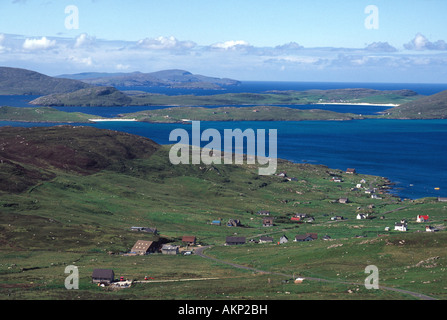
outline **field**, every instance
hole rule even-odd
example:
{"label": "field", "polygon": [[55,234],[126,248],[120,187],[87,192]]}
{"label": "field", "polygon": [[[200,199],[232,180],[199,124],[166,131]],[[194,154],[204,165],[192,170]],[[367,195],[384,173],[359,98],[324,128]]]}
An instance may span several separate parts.
{"label": "field", "polygon": [[[94,148],[79,136],[69,135],[71,128],[60,127],[56,129],[39,129],[59,131],[60,142],[70,145],[83,155],[88,154],[99,162],[115,140],[130,139],[126,157],[120,158],[120,154],[95,170],[66,169],[60,166],[27,162],[25,158],[14,160],[29,171],[9,171],[10,177],[43,170],[48,174],[31,186],[13,191],[2,190],[0,196],[0,299],[192,299],[196,300],[263,299],[375,299],[379,300],[416,299],[412,294],[384,289],[368,290],[364,287],[366,265],[375,265],[379,268],[380,285],[427,295],[445,300],[446,234],[447,205],[434,198],[403,202],[386,192],[388,182],[385,178],[358,174],[354,175],[325,167],[279,161],[278,172],[287,171],[287,176],[295,178],[291,181],[279,176],[258,176],[256,165],[172,165],[168,158],[169,146],[154,146],[143,140],[151,152],[148,156],[129,156],[144,142],[129,136],[113,138],[116,133],[81,127],[100,145],[107,142],[108,148]],[[197,236],[198,248],[209,246],[203,253],[214,260],[194,254],[189,256],[153,254],[145,256],[124,256],[137,240],[163,240],[184,247],[181,240],[184,235]],[[94,268],[112,268],[117,276],[137,281],[129,288],[118,290],[99,287],[91,283],[91,273]],[[80,273],[80,290],[65,290],[65,266],[76,265]],[[238,246],[225,246],[225,237],[233,235],[246,237],[248,243]],[[415,222],[418,214],[430,215],[429,225],[440,231],[425,233],[425,224]],[[132,226],[156,227],[161,234],[153,235],[129,231]],[[274,227],[262,227],[263,217],[257,214],[261,210],[269,210],[274,220]],[[306,242],[293,242],[295,235],[317,232],[318,240]],[[382,199],[373,199],[356,185],[363,179],[365,187],[375,188]],[[394,224],[405,218],[408,223],[408,232],[394,231]],[[311,222],[289,220],[297,212],[316,219]],[[273,243],[261,244],[256,242],[263,234],[274,237]],[[240,219],[241,227],[227,227],[228,219]],[[289,243],[277,244],[281,235],[287,235]],[[294,284],[295,277],[308,277],[302,284]],[[368,214],[368,219],[356,220],[358,212]],[[146,276],[154,279],[152,283],[140,283]],[[338,203],[338,198],[349,197],[349,203]],[[222,226],[211,225],[211,220],[222,220]],[[333,182],[334,175],[342,178],[342,182]],[[343,216],[344,220],[330,220],[334,216]],[[0,152],[3,160],[12,155]],[[56,142],[47,137],[46,146]],[[30,131],[22,137],[31,139]],[[330,236],[329,240],[321,239],[326,235]],[[257,269],[243,269],[239,266]]]}

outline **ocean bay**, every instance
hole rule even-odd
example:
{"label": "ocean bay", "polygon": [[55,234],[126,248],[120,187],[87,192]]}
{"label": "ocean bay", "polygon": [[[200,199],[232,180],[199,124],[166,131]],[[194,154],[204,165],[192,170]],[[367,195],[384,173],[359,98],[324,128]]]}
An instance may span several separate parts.
{"label": "ocean bay", "polygon": [[[372,120],[334,121],[307,121],[291,122],[287,121],[277,122],[270,121],[264,122],[201,122],[202,131],[212,127],[222,133],[224,129],[276,129],[278,133],[278,157],[284,159],[299,163],[321,164],[333,169],[355,168],[359,173],[388,177],[394,184],[393,193],[401,197],[414,199],[424,197],[446,196],[447,187],[447,120]],[[161,144],[174,144],[176,141],[169,141],[169,135],[172,130],[180,128],[191,130],[191,126],[179,124],[159,124],[139,122],[102,122],[90,124],[68,124],[72,125],[86,125],[98,128],[116,130],[147,137]],[[50,123],[0,122],[0,126],[22,126],[26,127],[55,125]]]}
{"label": "ocean bay", "polygon": [[[298,121],[209,122],[201,121],[202,130],[210,128],[216,129],[223,134],[223,129],[276,129],[278,133],[278,157],[284,159],[299,163],[321,164],[333,169],[355,168],[359,173],[388,177],[395,185],[392,192],[401,197],[414,199],[431,196],[447,196],[447,120],[398,120],[369,119],[346,121]],[[244,82],[238,87],[228,88],[225,92],[264,92],[270,90],[305,90],[313,88],[321,89],[367,87],[380,90],[395,90],[409,88],[421,94],[432,94],[446,89],[447,85],[413,84],[366,84],[266,82]],[[169,141],[169,133],[176,128],[191,130],[191,126],[179,124],[159,124],[139,122],[101,122],[86,124],[69,124],[73,125],[85,125],[131,133],[149,138],[160,144],[174,144],[176,141]],[[114,117],[120,114],[140,111],[167,108],[158,106],[142,107],[130,107],[59,107],[55,109],[70,112],[81,112],[107,118]],[[345,113],[349,112],[366,115],[384,111],[388,108],[383,106],[329,105],[293,105],[288,107],[299,109],[321,109]],[[157,88],[138,88],[150,92],[165,94],[216,94],[216,91]],[[19,107],[28,107],[28,102],[36,96],[0,96],[0,105],[7,105]],[[27,123],[2,121],[0,126],[22,126],[26,127],[60,125],[49,123]]]}

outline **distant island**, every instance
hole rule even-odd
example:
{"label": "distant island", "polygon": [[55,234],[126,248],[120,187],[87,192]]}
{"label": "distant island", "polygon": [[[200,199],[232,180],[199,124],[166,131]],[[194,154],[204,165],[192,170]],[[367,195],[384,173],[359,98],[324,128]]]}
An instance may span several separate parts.
{"label": "distant island", "polygon": [[[0,67],[0,95],[37,95],[41,97],[30,101],[30,105],[52,107],[77,106],[81,107],[138,106],[161,106],[194,107],[220,106],[224,107],[239,106],[251,106],[264,107],[256,111],[245,109],[234,112],[220,114],[218,110],[195,109],[193,108],[172,110],[168,118],[161,119],[153,113],[142,113],[135,116],[141,121],[172,122],[187,118],[230,121],[245,120],[296,120],[359,119],[358,115],[334,113],[318,110],[318,105],[331,104],[376,105],[390,106],[390,109],[377,116],[381,118],[404,119],[447,119],[447,91],[430,96],[422,96],[411,90],[377,90],[361,88],[322,90],[291,91],[269,91],[262,93],[225,93],[209,95],[179,95],[173,96],[149,93],[135,90],[139,86],[155,86],[175,88],[186,88],[219,89],[240,84],[237,80],[215,78],[198,75],[182,70],[168,70],[151,73],[86,73],[53,77],[24,69]],[[266,116],[263,112],[266,106],[281,106],[285,107],[292,105],[316,105],[315,110],[297,110],[275,109],[275,115]],[[118,90],[115,86],[125,87],[133,90]],[[11,118],[21,118],[17,114]],[[3,116],[10,116],[6,114],[3,108]]]}
{"label": "distant island", "polygon": [[416,92],[409,90],[384,91],[369,89],[343,89],[296,91],[272,91],[264,93],[229,93],[210,95],[179,95],[173,96],[135,91],[121,91],[113,87],[96,87],[78,90],[74,92],[42,96],[30,102],[34,105],[55,106],[214,106],[225,105],[229,106],[242,105],[300,105],[332,103],[353,104],[385,104],[395,106],[421,98]]}
{"label": "distant island", "polygon": [[340,113],[324,110],[315,109],[305,110],[294,109],[286,107],[264,106],[258,106],[256,107],[222,107],[216,108],[194,107],[175,107],[163,109],[142,111],[123,115],[121,115],[120,119],[135,119],[142,122],[167,123],[188,123],[193,120],[196,121],[291,121],[314,120],[343,120],[364,119],[359,115],[348,113]]}
{"label": "distant island", "polygon": [[60,79],[48,76],[37,72],[24,69],[4,67],[0,67],[0,95],[43,95],[64,93],[71,92],[91,87],[91,85],[80,81],[69,79]]}
{"label": "distant island", "polygon": [[85,73],[70,75],[61,75],[57,78],[63,78],[79,80],[90,85],[102,86],[125,87],[164,87],[175,88],[198,89],[208,89],[219,90],[229,86],[235,86],[240,85],[240,81],[224,78],[219,78],[193,74],[189,71],[173,69],[175,70],[166,70],[149,73],[134,72],[130,73]]}
{"label": "distant island", "polygon": [[22,107],[18,107],[0,106],[0,121],[34,122],[69,123],[88,123],[93,121],[89,120],[93,118],[99,119],[103,118],[87,114],[76,112],[68,112],[60,111],[56,109],[49,107],[32,107],[28,108]]}

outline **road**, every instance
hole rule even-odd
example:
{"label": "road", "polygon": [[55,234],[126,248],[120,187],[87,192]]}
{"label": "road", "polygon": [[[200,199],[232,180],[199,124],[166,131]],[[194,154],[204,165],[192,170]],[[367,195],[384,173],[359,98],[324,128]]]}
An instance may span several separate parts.
{"label": "road", "polygon": [[[266,271],[233,263],[218,259],[204,254],[205,250],[210,248],[213,246],[203,246],[195,249],[195,254],[205,259],[212,260],[216,262],[229,265],[236,268],[262,273],[283,276],[289,279],[294,277],[293,275],[281,273]],[[419,293],[414,292],[406,290],[388,287],[379,285],[379,289],[397,292],[410,295],[418,299],[425,300],[437,300],[436,298]],[[331,280],[319,278],[309,277],[301,277],[302,279],[312,281],[316,281],[332,283],[337,283],[353,285],[365,285],[362,283],[348,282],[335,280]]]}

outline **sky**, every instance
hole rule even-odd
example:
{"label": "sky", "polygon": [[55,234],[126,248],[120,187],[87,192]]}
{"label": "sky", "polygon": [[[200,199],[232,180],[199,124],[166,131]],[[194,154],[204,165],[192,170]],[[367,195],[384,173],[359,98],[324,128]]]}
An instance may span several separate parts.
{"label": "sky", "polygon": [[203,75],[231,78],[246,81],[287,81],[447,83],[447,0],[347,0],[343,1],[325,0],[166,0],[0,0],[0,66],[25,68],[51,75],[86,72],[151,72],[168,69],[180,69]]}

